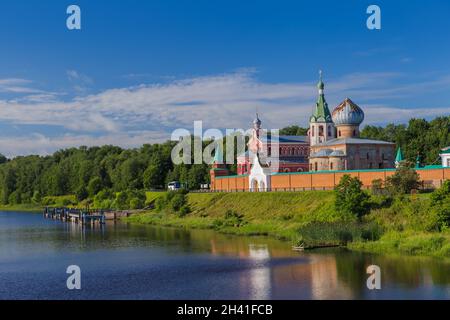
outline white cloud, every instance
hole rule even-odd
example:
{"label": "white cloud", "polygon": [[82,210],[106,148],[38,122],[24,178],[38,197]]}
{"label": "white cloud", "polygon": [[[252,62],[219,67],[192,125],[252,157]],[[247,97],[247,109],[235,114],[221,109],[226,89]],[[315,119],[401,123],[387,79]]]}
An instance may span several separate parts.
{"label": "white cloud", "polygon": [[1,153],[10,158],[20,155],[36,154],[43,155],[48,155],[59,149],[74,147],[85,146],[114,145],[125,146],[128,148],[139,147],[145,143],[156,143],[165,140],[165,134],[160,132],[148,131],[138,131],[134,132],[122,132],[95,137],[88,135],[79,135],[65,134],[55,137],[49,137],[36,132],[26,136],[14,137],[0,137],[0,147]]}
{"label": "white cloud", "polygon": [[33,94],[42,93],[43,91],[31,87],[32,81],[24,79],[14,78],[9,78],[5,79],[0,79],[0,92],[4,93],[25,94]]}
{"label": "white cloud", "polygon": [[[0,141],[0,152],[12,154],[46,153],[67,146],[113,144],[125,147],[169,139],[172,129],[181,127],[191,129],[194,120],[202,120],[205,128],[248,128],[258,108],[266,128],[278,128],[293,124],[306,125],[316,100],[317,92],[314,80],[307,83],[267,83],[258,81],[250,69],[229,74],[200,77],[175,81],[165,84],[143,85],[135,87],[112,89],[98,93],[75,98],[69,101],[63,101],[53,95],[46,97],[44,93],[31,95],[27,99],[7,100],[0,101],[0,121],[15,125],[41,125],[59,127],[60,135],[54,138],[46,138],[41,135],[24,134],[19,137],[3,137]],[[398,73],[357,73],[346,75],[338,79],[326,81],[326,95],[331,109],[348,96],[363,107],[367,114],[365,124],[407,120],[414,116],[431,117],[448,113],[449,108],[420,108],[410,109],[387,105],[384,101],[447,87],[450,83],[450,77],[442,77],[435,80],[404,84],[396,80],[406,76]],[[68,72],[68,76],[74,78],[81,77],[77,71]],[[14,85],[14,81],[10,79],[4,85]],[[19,79],[15,84],[29,85]]]}

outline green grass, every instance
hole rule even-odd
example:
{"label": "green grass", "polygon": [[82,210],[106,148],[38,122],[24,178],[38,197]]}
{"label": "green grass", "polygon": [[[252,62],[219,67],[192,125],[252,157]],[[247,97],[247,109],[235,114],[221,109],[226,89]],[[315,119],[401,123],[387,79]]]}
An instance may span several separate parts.
{"label": "green grass", "polygon": [[[128,221],[159,225],[192,228],[209,228],[225,233],[244,235],[265,235],[283,239],[295,241],[298,237],[298,228],[312,222],[329,222],[342,220],[334,211],[334,197],[332,192],[326,191],[312,191],[308,192],[280,192],[258,193],[191,193],[187,195],[189,205],[191,212],[187,216],[179,217],[169,212],[157,212],[153,210],[131,217]],[[243,223],[237,227],[226,223],[225,214],[229,209],[243,216]],[[158,193],[159,197],[163,193]]]}
{"label": "green grass", "polygon": [[360,241],[349,243],[348,246],[350,249],[377,253],[382,254],[402,254],[424,256],[426,255],[440,257],[445,257],[450,258],[450,232],[431,233],[407,231],[403,232],[398,232],[390,231],[382,236],[378,241]]}
{"label": "green grass", "polygon": [[18,204],[16,205],[0,205],[0,211],[9,211],[28,212],[40,212],[43,210],[42,206],[33,204]]}
{"label": "green grass", "polygon": [[148,191],[150,192],[146,192],[146,204],[150,204],[155,203],[153,202],[157,200],[156,199],[164,195],[166,193],[164,192],[156,192]]}

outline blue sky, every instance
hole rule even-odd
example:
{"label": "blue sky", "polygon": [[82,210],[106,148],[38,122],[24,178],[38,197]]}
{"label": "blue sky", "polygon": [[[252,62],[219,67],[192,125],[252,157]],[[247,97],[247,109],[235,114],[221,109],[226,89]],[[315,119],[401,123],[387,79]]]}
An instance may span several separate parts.
{"label": "blue sky", "polygon": [[[60,148],[83,145],[117,144],[126,147],[167,140],[175,127],[191,129],[194,120],[203,120],[205,128],[247,128],[258,108],[266,128],[276,128],[293,124],[306,125],[316,98],[316,85],[319,68],[324,71],[327,98],[331,109],[348,96],[366,111],[366,124],[401,123],[412,117],[432,118],[439,115],[448,115],[450,108],[450,18],[450,3],[446,1],[276,1],[180,1],[48,0],[44,1],[4,0],[0,8],[0,38],[3,44],[0,51],[0,152],[10,156],[35,153],[46,154]],[[80,5],[82,12],[82,31],[69,31],[66,27],[66,8],[71,4]],[[372,3],[381,7],[382,30],[366,29],[366,9]]]}

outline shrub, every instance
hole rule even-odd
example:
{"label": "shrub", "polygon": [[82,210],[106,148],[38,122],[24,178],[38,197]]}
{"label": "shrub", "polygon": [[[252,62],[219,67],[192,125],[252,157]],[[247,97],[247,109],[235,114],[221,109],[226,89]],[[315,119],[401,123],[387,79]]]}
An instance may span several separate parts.
{"label": "shrub", "polygon": [[434,205],[435,203],[441,202],[450,195],[450,180],[446,180],[441,187],[435,190],[431,195],[431,199]]}
{"label": "shrub", "polygon": [[70,200],[72,199],[65,198],[61,200],[61,201],[62,206],[65,206],[63,207],[75,204]]}
{"label": "shrub", "polygon": [[162,196],[164,197],[157,198],[155,201],[155,210],[160,212],[161,211],[167,206],[167,201],[166,196]]}
{"label": "shrub", "polygon": [[367,213],[369,209],[369,196],[366,192],[361,189],[362,183],[359,179],[355,177],[351,177],[348,175],[344,175],[341,179],[339,183],[335,188],[335,207],[336,211],[345,214],[351,214],[360,217]]}
{"label": "shrub", "polygon": [[188,214],[190,211],[188,204],[187,196],[187,191],[183,190],[168,192],[163,196],[156,199],[155,204],[155,210],[160,211],[167,209],[170,211],[184,215]]}
{"label": "shrub", "polygon": [[246,223],[244,220],[244,216],[233,210],[229,209],[225,212],[224,219],[225,217],[224,225],[227,226],[239,227],[245,225]]}
{"label": "shrub", "polygon": [[113,200],[110,199],[106,199],[102,201],[99,207],[96,208],[103,209],[110,209],[112,208]]}
{"label": "shrub", "polygon": [[431,195],[432,207],[433,205],[435,212],[436,210],[438,228],[441,230],[450,227],[450,180],[446,180],[440,188],[435,190]]}
{"label": "shrub", "polygon": [[144,206],[144,201],[141,199],[137,197],[130,199],[130,208],[133,209],[142,209]]}
{"label": "shrub", "polygon": [[184,194],[178,193],[174,195],[170,201],[170,206],[173,211],[178,212],[187,202],[186,196]]}
{"label": "shrub", "polygon": [[391,194],[409,194],[412,190],[417,189],[420,185],[419,180],[419,176],[416,171],[412,168],[410,162],[403,161],[397,169],[394,175],[391,176],[386,179],[386,186]]}
{"label": "shrub", "polygon": [[183,205],[185,206],[182,206],[178,214],[181,218],[182,217],[190,213],[191,211],[190,207],[187,205]]}
{"label": "shrub", "polygon": [[56,204],[55,199],[51,197],[44,197],[42,201],[42,205],[47,206],[51,206]]}
{"label": "shrub", "polygon": [[110,209],[114,200],[114,194],[112,191],[105,189],[106,190],[102,190],[96,194],[93,200],[93,206],[98,209]]}
{"label": "shrub", "polygon": [[384,193],[383,184],[383,180],[381,179],[376,179],[372,181],[372,183],[371,190],[373,195],[381,195]]}
{"label": "shrub", "polygon": [[121,210],[127,209],[128,203],[128,196],[126,192],[118,192],[116,195],[116,197],[113,206],[118,209]]}
{"label": "shrub", "polygon": [[32,202],[35,204],[40,204],[42,200],[41,193],[37,190],[33,192]]}

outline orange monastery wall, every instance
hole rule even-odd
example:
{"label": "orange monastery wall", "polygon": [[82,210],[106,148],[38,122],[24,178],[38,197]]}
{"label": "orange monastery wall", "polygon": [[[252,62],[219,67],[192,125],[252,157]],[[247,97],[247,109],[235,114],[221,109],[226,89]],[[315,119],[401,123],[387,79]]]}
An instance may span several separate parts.
{"label": "orange monastery wall", "polygon": [[[384,170],[363,170],[327,172],[286,173],[280,174],[271,175],[271,187],[272,191],[292,190],[331,189],[337,184],[344,175],[348,175],[359,178],[365,187],[370,187],[373,180],[379,179],[384,180],[395,173],[395,169],[386,169]],[[249,187],[248,175],[243,176],[231,176],[217,177],[211,181],[211,189],[215,191],[248,191]],[[422,168],[417,170],[422,182],[428,186],[439,187],[444,180],[450,179],[450,168],[434,168],[430,169]]]}

